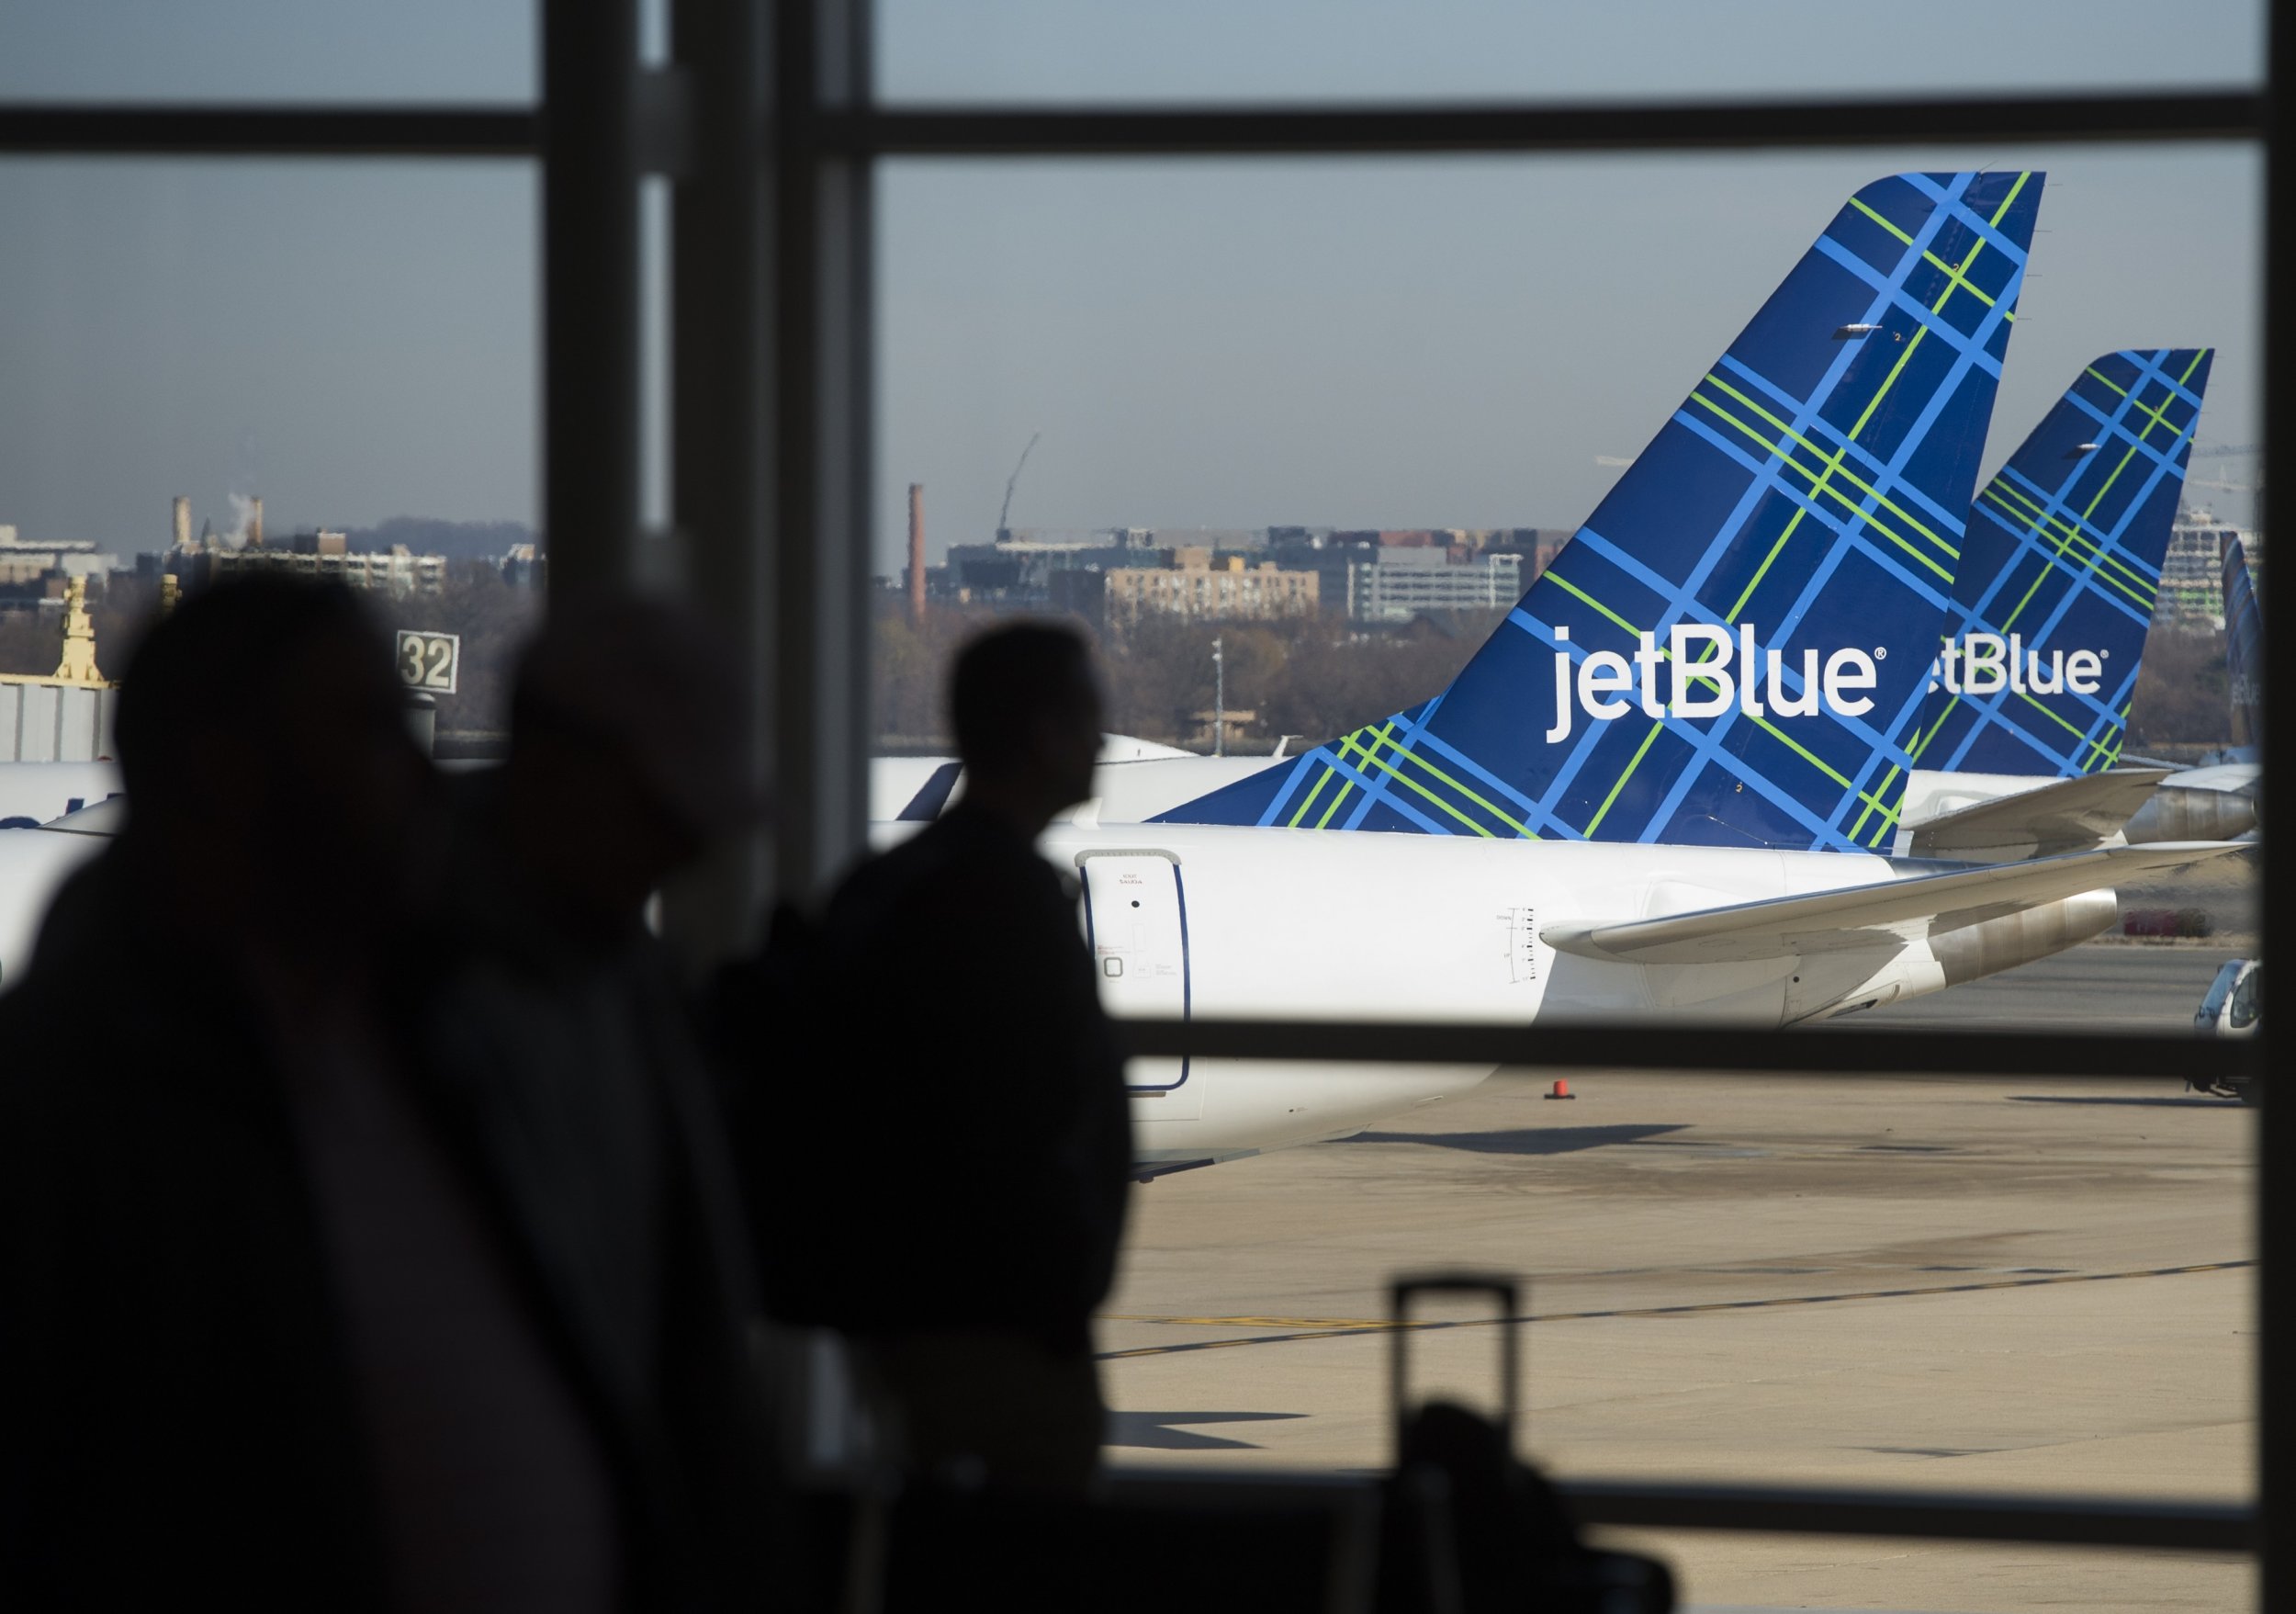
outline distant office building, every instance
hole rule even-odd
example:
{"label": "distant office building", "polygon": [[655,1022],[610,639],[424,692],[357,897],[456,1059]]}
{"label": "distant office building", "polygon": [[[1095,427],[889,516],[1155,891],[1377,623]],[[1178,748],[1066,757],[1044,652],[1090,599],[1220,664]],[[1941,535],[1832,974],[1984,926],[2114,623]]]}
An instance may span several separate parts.
{"label": "distant office building", "polygon": [[0,546],[0,588],[14,592],[39,583],[54,569],[56,558],[52,552],[12,549]]}
{"label": "distant office building", "polygon": [[[1118,566],[1164,563],[1169,557],[1154,548],[1145,529],[1114,529],[1098,531],[1008,533],[991,544],[952,544],[941,567],[927,569],[928,595],[940,601],[989,605],[1010,610],[1060,609],[1055,581],[1066,573],[1080,572],[1097,576]],[[1075,590],[1062,584],[1057,592],[1064,598]]]}
{"label": "distant office building", "polygon": [[[1026,529],[1001,531],[994,543],[951,545],[942,564],[924,570],[929,599],[1013,610],[1067,610],[1095,621],[1131,621],[1147,613],[1215,619],[1270,619],[1324,612],[1367,620],[1406,620],[1423,610],[1447,611],[1511,604],[1570,536],[1567,530],[1533,528],[1343,529],[1279,525],[1261,529],[1182,528]],[[1447,575],[1403,578],[1403,570]],[[1369,569],[1394,567],[1394,578]]]}
{"label": "distant office building", "polygon": [[0,525],[0,605],[26,608],[30,606],[61,607],[71,580],[100,580],[122,566],[117,556],[102,551],[93,540],[25,541],[14,525]]}
{"label": "distant office building", "polygon": [[2221,629],[2223,625],[2222,556],[2230,538],[2240,538],[2254,570],[2260,572],[2264,547],[2263,536],[2220,521],[2207,508],[2195,506],[2179,510],[2164,560],[2155,619],[2196,629]]}
{"label": "distant office building", "polygon": [[12,560],[42,557],[50,566],[69,570],[72,575],[85,575],[119,567],[117,557],[104,550],[98,541],[84,539],[32,540],[23,537],[17,526],[0,524],[0,560]]}
{"label": "distant office building", "polygon": [[1175,550],[1173,565],[1117,567],[1099,573],[1097,612],[1086,607],[1090,589],[1069,584],[1067,604],[1097,621],[1131,623],[1149,614],[1207,621],[1268,620],[1316,615],[1319,608],[1319,578],[1314,571],[1284,570],[1270,560],[1252,566],[1240,555],[1218,559],[1210,547],[1189,547]]}
{"label": "distant office building", "polygon": [[546,585],[547,560],[537,545],[531,543],[514,544],[501,560],[501,570],[505,582],[514,588],[539,590]]}
{"label": "distant office building", "polygon": [[1389,549],[1379,560],[1349,563],[1346,568],[1346,614],[1351,619],[1367,622],[1408,621],[1424,613],[1494,610],[1512,606],[1523,593],[1523,558],[1514,553],[1494,554],[1463,564],[1452,564],[1445,548]]}
{"label": "distant office building", "polygon": [[1115,530],[1130,547],[1171,550],[1203,548],[1218,553],[1262,550],[1268,543],[1268,528],[1238,529],[1208,527],[1162,528],[1148,529],[1131,528]]}
{"label": "distant office building", "polygon": [[[1571,536],[1568,529],[1530,528],[1334,529],[1280,525],[1268,528],[1268,552],[1286,568],[1316,571],[1323,610],[1357,620],[1388,621],[1407,619],[1420,610],[1483,609],[1492,592],[1515,591],[1495,603],[1509,605],[1544,570]],[[1407,580],[1365,570],[1380,565],[1412,570],[1449,570],[1460,574],[1440,580]]]}
{"label": "distant office building", "polygon": [[297,537],[293,549],[262,548],[214,549],[195,558],[206,563],[206,575],[196,579],[201,582],[239,573],[268,571],[342,582],[352,588],[386,593],[395,598],[444,593],[447,563],[445,556],[411,554],[404,546],[395,546],[388,552],[349,552],[343,533],[323,532]]}

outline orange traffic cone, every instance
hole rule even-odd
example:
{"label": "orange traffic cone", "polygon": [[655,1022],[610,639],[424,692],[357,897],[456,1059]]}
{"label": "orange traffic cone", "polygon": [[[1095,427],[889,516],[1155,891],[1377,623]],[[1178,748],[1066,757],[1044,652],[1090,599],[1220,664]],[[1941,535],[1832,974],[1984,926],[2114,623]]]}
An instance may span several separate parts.
{"label": "orange traffic cone", "polygon": [[1574,1100],[1576,1095],[1570,1091],[1567,1079],[1558,1078],[1554,1081],[1551,1090],[1543,1097],[1549,1100]]}

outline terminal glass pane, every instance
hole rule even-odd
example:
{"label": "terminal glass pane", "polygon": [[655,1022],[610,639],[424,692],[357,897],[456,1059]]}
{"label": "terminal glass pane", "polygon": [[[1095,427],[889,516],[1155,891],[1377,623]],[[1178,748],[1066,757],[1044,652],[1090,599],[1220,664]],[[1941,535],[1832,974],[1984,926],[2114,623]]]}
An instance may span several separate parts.
{"label": "terminal glass pane", "polygon": [[537,537],[536,187],[527,164],[198,164],[53,159],[0,164],[0,209],[15,220],[10,296],[0,315],[0,673],[52,675],[63,652],[66,585],[85,595],[99,672],[117,677],[163,591],[254,565],[342,578],[365,590],[390,627],[455,638],[423,641],[420,681],[434,700],[441,751],[482,751],[501,739],[510,656],[541,608]]}
{"label": "terminal glass pane", "polygon": [[2175,11],[2130,0],[2045,0],[2007,7],[1958,0],[1911,11],[1881,4],[1779,0],[1716,6],[1683,0],[1641,0],[1604,6],[1452,0],[1401,8],[1370,0],[1289,0],[1244,7],[1197,0],[1150,6],[1077,6],[1056,0],[1010,0],[953,7],[929,0],[879,0],[876,20],[879,95],[887,101],[1084,104],[1136,102],[1350,103],[1631,98],[1661,100],[1787,96],[1803,98],[2141,87],[2252,86],[2262,81],[2265,7],[2252,0],[2223,0]]}
{"label": "terminal glass pane", "polygon": [[[1851,192],[1891,172],[1953,170],[1950,152],[1833,156],[1313,164],[889,164],[882,180],[875,603],[879,817],[947,799],[939,680],[963,638],[1018,613],[1075,620],[1103,658],[1118,770],[1266,768],[1438,694],[1548,566],[1569,576],[1575,536]],[[1134,1117],[1145,1165],[1122,1280],[1100,1323],[1119,1463],[1219,1471],[1377,1469],[1390,1459],[1386,1283],[1399,1272],[1472,1267],[1525,1282],[1523,1446],[1563,1475],[2241,1499],[2253,1474],[2254,1113],[2236,1097],[2135,1081],[1300,1068],[1201,1062],[1143,1075]],[[2039,232],[1973,488],[1987,487],[2073,387],[2123,350],[2144,355],[2143,414],[2195,441],[2159,581],[2144,580],[2117,765],[2238,768],[2222,535],[2258,559],[2258,159],[2244,148],[2004,152],[1991,169],[2048,174]],[[1582,996],[1600,970],[1548,944],[1553,926],[1692,912],[1735,898],[1661,843],[1548,849],[1519,837],[1339,831],[1322,821],[1167,826],[1108,782],[1095,822],[1052,832],[1056,857],[1170,856],[1186,896],[1185,976],[1196,1014],[1493,1019],[1469,976],[1548,1014],[1639,1026],[1692,1016],[1655,968],[1612,995]],[[2225,970],[2258,950],[2253,866],[2236,855],[2080,900],[1937,976],[1802,1007],[1887,1030],[2189,1033]],[[1926,1608],[2239,1607],[2249,1564],[2098,1552],[1683,1536],[1667,1541],[1696,1605]],[[2115,504],[2043,488],[2047,552],[2127,599],[2140,580],[2093,554]],[[1416,1378],[1489,1403],[1494,1330],[1466,1323],[1412,1335]],[[1920,874],[2039,855],[1911,849],[1893,836],[1834,866]],[[1221,895],[1239,877],[1216,837],[1260,835],[1249,902]],[[2159,356],[2208,347],[2204,418],[2191,425],[2189,361]],[[1231,1118],[1293,1110],[1322,1120],[1266,1122],[1260,1145]],[[2099,411],[2082,468],[2131,415]],[[1802,983],[1764,979],[1785,1021]],[[923,566],[908,589],[912,512]],[[1536,740],[1553,706],[1517,717]]]}
{"label": "terminal glass pane", "polygon": [[343,0],[111,0],[88,6],[9,0],[0,6],[0,102],[200,103],[532,102],[537,86],[537,14],[535,0],[414,0],[387,6],[362,6]]}

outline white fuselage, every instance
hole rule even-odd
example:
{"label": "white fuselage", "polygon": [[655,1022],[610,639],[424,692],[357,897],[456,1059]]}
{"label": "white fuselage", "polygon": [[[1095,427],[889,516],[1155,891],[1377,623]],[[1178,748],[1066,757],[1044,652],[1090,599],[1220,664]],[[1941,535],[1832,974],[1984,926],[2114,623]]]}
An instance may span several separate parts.
{"label": "white fuselage", "polygon": [[0,991],[17,982],[28,964],[40,923],[56,891],[74,870],[104,850],[108,841],[104,838],[35,829],[0,831]]}
{"label": "white fuselage", "polygon": [[0,763],[0,829],[31,828],[108,798],[121,789],[117,764],[107,762],[30,762]]}
{"label": "white fuselage", "polygon": [[[1061,824],[1045,832],[1042,853],[1081,885],[1081,911],[1108,1005],[1120,1017],[1423,1021],[1511,1026],[1559,1018],[1630,1024],[1662,1020],[1774,1027],[1941,988],[1944,976],[1924,941],[1743,963],[1650,965],[1559,954],[1542,941],[1546,929],[1649,918],[1761,899],[1886,882],[1899,874],[1886,859],[1856,855],[1185,826]],[[1343,1134],[1480,1083],[1489,1068],[1201,1060],[1134,1062],[1140,1157],[1151,1165],[1224,1158]],[[106,844],[102,836],[45,830],[0,834],[0,987],[21,977],[45,904],[68,874]],[[874,832],[887,845],[918,828],[892,823]]]}
{"label": "white fuselage", "polygon": [[[1140,822],[1271,766],[1282,765],[1278,760],[1265,756],[1214,758],[1178,752],[1166,756],[1110,755],[1119,748],[1106,747],[1095,773],[1096,799],[1084,809],[1083,817],[1109,824]],[[870,775],[870,815],[874,821],[896,820],[951,758],[872,758]],[[962,783],[946,800],[962,797]]]}
{"label": "white fuselage", "polygon": [[[1042,837],[1043,855],[1080,881],[1084,919],[1108,1007],[1120,1017],[1412,1021],[1514,1026],[1562,1018],[1625,1024],[1661,1019],[1773,1027],[1940,988],[1945,981],[1925,942],[1735,964],[1647,965],[1559,954],[1541,939],[1547,927],[1652,917],[1894,879],[1894,867],[1881,857],[1173,825],[1062,823]],[[1489,1068],[1204,1060],[1134,1062],[1136,1142],[1150,1164],[1221,1158],[1348,1133],[1382,1117],[1475,1086]],[[895,824],[878,829],[881,845],[914,830]]]}

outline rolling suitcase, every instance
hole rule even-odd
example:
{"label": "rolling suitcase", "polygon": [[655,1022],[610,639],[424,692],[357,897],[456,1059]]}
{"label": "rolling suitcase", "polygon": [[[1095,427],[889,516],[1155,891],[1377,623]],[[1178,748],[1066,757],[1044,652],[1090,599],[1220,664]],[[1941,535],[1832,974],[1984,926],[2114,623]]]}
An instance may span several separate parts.
{"label": "rolling suitcase", "polygon": [[[1453,1614],[1553,1610],[1558,1614],[1668,1614],[1674,1607],[1673,1579],[1664,1564],[1649,1557],[1587,1547],[1559,1493],[1514,1449],[1518,1410],[1520,1291],[1513,1281],[1477,1274],[1446,1273],[1398,1280],[1390,1293],[1390,1373],[1397,1469],[1388,1484],[1377,1591],[1381,1611],[1424,1608]],[[1495,1421],[1449,1401],[1414,1404],[1410,1400],[1409,1348],[1414,1301],[1430,1294],[1488,1294],[1499,1308],[1491,1327],[1499,1343],[1499,1412]]]}

